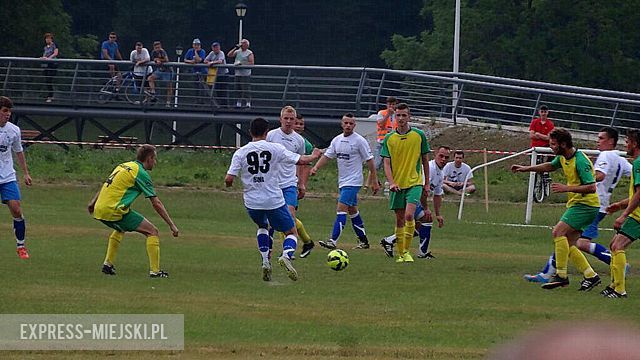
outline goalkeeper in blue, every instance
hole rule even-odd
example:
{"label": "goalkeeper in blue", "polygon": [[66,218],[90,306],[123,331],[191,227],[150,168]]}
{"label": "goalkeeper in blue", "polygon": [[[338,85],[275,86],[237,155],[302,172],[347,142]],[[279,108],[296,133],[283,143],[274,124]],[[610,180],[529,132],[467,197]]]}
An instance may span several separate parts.
{"label": "goalkeeper in blue", "polygon": [[363,222],[358,209],[358,193],[363,184],[364,179],[362,165],[365,161],[369,172],[368,183],[375,195],[380,187],[377,176],[372,152],[368,142],[359,134],[354,131],[356,124],[354,114],[348,113],[342,117],[341,126],[344,132],[333,139],[324,154],[310,172],[312,176],[331,159],[336,159],[338,168],[338,178],[339,196],[333,230],[330,238],[325,241],[319,241],[320,245],[328,249],[336,249],[338,241],[346,224],[348,215],[351,220],[352,227],[358,239],[358,245],[353,249],[366,249],[370,247]]}
{"label": "goalkeeper in blue", "polygon": [[272,268],[270,260],[272,245],[272,239],[269,234],[269,227],[273,227],[277,231],[282,231],[286,235],[283,244],[283,253],[278,259],[278,263],[286,270],[290,279],[294,281],[298,280],[298,274],[291,261],[296,249],[298,237],[293,217],[289,212],[279,185],[279,178],[282,165],[305,165],[319,158],[322,153],[316,148],[311,155],[300,155],[287,150],[281,144],[267,142],[266,138],[269,128],[268,122],[262,118],[255,118],[250,125],[250,132],[253,140],[235,152],[225,178],[225,186],[232,187],[235,177],[239,176],[244,187],[243,200],[249,216],[257,226],[257,241],[262,260],[262,273],[264,281],[270,281],[272,276]]}
{"label": "goalkeeper in blue", "polygon": [[[600,208],[597,216],[594,220],[584,231],[581,238],[576,243],[577,248],[594,256],[606,264],[610,266],[611,258],[611,253],[606,247],[593,241],[598,237],[598,226],[607,214],[606,210],[610,203],[610,198],[613,191],[623,176],[630,177],[632,165],[625,159],[620,156],[615,149],[620,135],[616,129],[609,127],[604,127],[599,130],[597,141],[597,147],[600,153],[594,164],[596,187],[596,192],[600,201]],[[525,274],[524,279],[531,282],[543,283],[547,283],[556,271],[555,252],[549,258],[543,269],[538,274]]]}

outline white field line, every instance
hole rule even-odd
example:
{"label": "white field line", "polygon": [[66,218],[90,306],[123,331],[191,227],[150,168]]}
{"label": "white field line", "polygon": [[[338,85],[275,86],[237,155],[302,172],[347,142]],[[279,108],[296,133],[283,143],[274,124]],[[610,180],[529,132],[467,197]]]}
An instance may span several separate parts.
{"label": "white field line", "polygon": [[[467,223],[482,225],[501,226],[514,227],[537,228],[542,228],[551,229],[554,227],[552,226],[545,225],[523,224],[503,223],[491,222],[472,221]],[[610,228],[598,228],[599,231],[614,231],[614,229]]]}

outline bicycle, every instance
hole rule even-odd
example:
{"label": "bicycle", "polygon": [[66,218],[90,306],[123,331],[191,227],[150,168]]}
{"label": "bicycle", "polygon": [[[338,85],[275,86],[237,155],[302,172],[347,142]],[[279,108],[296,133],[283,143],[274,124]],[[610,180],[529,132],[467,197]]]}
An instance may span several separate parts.
{"label": "bicycle", "polygon": [[[137,105],[151,103],[151,104],[155,103],[156,97],[148,94],[147,93],[141,94],[142,87],[138,85],[138,81],[132,72],[127,72],[122,77],[120,88],[125,91],[116,91],[117,87],[117,76],[113,77],[100,89],[97,102],[101,104],[105,104],[111,100],[118,97],[119,93],[123,93],[126,100],[133,105]],[[142,101],[139,100],[142,95]]]}
{"label": "bicycle", "polygon": [[[535,173],[533,193],[533,200],[537,203],[541,203],[544,199],[549,197],[551,192],[551,185],[552,181],[548,173],[544,172],[545,173]],[[539,156],[537,160],[538,164],[545,161],[543,156]]]}

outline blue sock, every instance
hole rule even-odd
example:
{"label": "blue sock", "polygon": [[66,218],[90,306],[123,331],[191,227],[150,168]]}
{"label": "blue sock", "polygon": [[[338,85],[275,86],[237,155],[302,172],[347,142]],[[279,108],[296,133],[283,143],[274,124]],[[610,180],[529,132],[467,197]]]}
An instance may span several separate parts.
{"label": "blue sock", "polygon": [[267,229],[259,228],[257,231],[257,238],[258,248],[261,254],[263,262],[268,262],[269,260],[270,245],[271,241],[269,237],[269,233]]}
{"label": "blue sock", "polygon": [[603,262],[609,265],[611,262],[611,254],[609,250],[602,245],[597,243],[591,243],[590,245],[589,252],[597,258]]}
{"label": "blue sock", "polygon": [[270,226],[268,230],[269,240],[269,249],[272,250],[273,248],[273,239],[275,231],[275,229],[274,228]]}
{"label": "blue sock", "polygon": [[24,246],[25,237],[26,229],[25,222],[24,218],[14,218],[13,220],[14,234],[15,232],[17,246],[20,247]]}
{"label": "blue sock", "polygon": [[346,224],[347,213],[345,212],[337,212],[336,219],[334,223],[333,231],[332,232],[331,239],[337,242]]}
{"label": "blue sock", "polygon": [[367,240],[364,224],[358,210],[355,214],[351,215],[350,215],[352,226],[352,227],[360,242],[363,242],[368,243],[368,238]]}
{"label": "blue sock", "polygon": [[422,254],[426,254],[428,251],[430,240],[432,225],[432,223],[423,223],[419,228],[419,235],[420,243],[419,247]]}
{"label": "blue sock", "polygon": [[556,265],[555,256],[555,251],[549,258],[547,262],[541,272],[542,273],[546,275],[553,275],[555,272]]}
{"label": "blue sock", "polygon": [[295,235],[291,234],[286,236],[283,243],[283,255],[287,258],[291,259],[293,255],[295,252],[297,244],[297,239]]}

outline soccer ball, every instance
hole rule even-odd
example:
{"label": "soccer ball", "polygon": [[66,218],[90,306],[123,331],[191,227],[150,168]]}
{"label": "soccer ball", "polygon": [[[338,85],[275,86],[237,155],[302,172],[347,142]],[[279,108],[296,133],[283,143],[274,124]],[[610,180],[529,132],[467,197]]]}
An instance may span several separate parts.
{"label": "soccer ball", "polygon": [[339,249],[329,251],[327,259],[327,265],[332,269],[336,271],[340,271],[346,268],[349,264],[349,258],[346,252]]}

